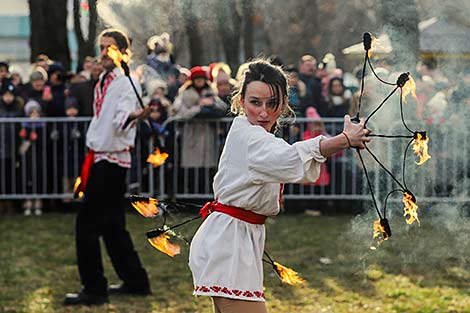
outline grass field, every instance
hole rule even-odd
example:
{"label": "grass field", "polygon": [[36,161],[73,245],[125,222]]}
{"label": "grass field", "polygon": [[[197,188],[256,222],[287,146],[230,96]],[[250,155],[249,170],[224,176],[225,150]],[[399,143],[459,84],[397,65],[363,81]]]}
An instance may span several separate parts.
{"label": "grass field", "polygon": [[[282,285],[270,267],[265,266],[265,288],[269,312],[418,312],[422,313],[439,312],[470,312],[470,274],[469,223],[465,222],[456,233],[453,227],[438,219],[422,219],[422,225],[405,226],[403,220],[395,217],[392,224],[394,235],[375,250],[371,250],[371,225],[374,217],[329,216],[281,215],[267,222],[267,250],[281,263],[297,270],[306,281],[304,285],[294,286]],[[74,247],[74,214],[49,213],[39,217],[26,217],[19,215],[0,216],[0,312],[211,312],[211,302],[207,297],[197,298],[191,296],[192,286],[191,274],[187,265],[188,247],[182,244],[183,254],[171,258],[153,249],[145,240],[145,232],[153,227],[157,221],[147,220],[135,214],[128,214],[128,225],[137,249],[151,278],[153,295],[148,297],[111,297],[109,305],[98,307],[84,307],[74,308],[62,306],[63,294],[80,290]],[[112,283],[118,282],[107,255],[103,253],[108,281]],[[196,228],[196,223],[185,230],[189,234]]]}

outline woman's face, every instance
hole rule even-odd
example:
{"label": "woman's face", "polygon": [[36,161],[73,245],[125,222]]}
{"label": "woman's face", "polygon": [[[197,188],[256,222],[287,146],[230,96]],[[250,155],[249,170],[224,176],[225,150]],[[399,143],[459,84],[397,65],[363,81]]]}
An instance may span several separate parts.
{"label": "woman's face", "polygon": [[277,110],[273,109],[276,105],[278,100],[272,93],[271,89],[268,84],[258,81],[253,81],[247,85],[244,98],[242,98],[241,102],[248,120],[253,125],[258,125],[263,127],[266,131],[270,131],[282,113],[284,103],[278,106]]}
{"label": "woman's face", "polygon": [[32,88],[36,91],[42,91],[44,88],[45,84],[45,80],[40,79],[38,80],[32,81],[31,84]]}
{"label": "woman's face", "polygon": [[331,90],[333,95],[342,95],[344,91],[341,82],[337,80],[334,80],[332,83],[332,85]]}

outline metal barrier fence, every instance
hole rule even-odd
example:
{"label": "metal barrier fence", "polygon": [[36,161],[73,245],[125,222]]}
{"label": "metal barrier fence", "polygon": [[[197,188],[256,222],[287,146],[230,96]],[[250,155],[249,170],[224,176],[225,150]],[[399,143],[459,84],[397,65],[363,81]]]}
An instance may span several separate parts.
{"label": "metal barrier fence", "polygon": [[[75,118],[44,118],[33,120],[26,118],[0,118],[0,199],[72,198],[72,181],[78,176],[85,152],[85,136],[90,118],[79,117]],[[232,120],[230,118],[182,121],[173,121],[167,124],[167,136],[159,139],[159,145],[171,155],[164,165],[155,169],[145,161],[156,143],[150,141],[140,125],[133,155],[133,164],[128,174],[129,192],[153,195],[163,198],[212,198],[212,178],[216,171],[216,165]],[[408,151],[405,177],[409,188],[420,200],[435,201],[469,201],[467,196],[455,197],[466,192],[470,184],[467,156],[469,152],[469,138],[467,129],[453,125],[429,126],[431,159],[420,167],[416,167],[412,149]],[[314,184],[287,184],[284,190],[284,199],[370,199],[363,172],[355,152],[351,149],[339,153],[330,158],[324,167],[321,179]],[[279,135],[290,143],[304,139],[318,131],[319,125],[330,135],[341,133],[344,119],[325,118],[319,123],[314,119],[297,118],[294,124],[284,127]],[[383,163],[401,180],[403,155],[407,141],[374,139],[370,147]],[[363,153],[379,202],[385,197],[386,192],[396,188],[395,184],[364,151]],[[388,125],[386,133],[398,128],[393,125]],[[460,138],[459,144],[452,142],[454,138]]]}

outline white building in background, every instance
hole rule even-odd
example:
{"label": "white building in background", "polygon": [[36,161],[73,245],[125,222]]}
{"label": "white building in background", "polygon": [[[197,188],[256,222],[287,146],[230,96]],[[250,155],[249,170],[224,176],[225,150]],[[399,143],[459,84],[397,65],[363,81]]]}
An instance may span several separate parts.
{"label": "white building in background", "polygon": [[30,32],[29,9],[28,0],[0,0],[0,61],[6,61],[25,77],[29,69],[30,60],[30,49],[29,42]]}
{"label": "white building in background", "polygon": [[[25,81],[28,80],[30,69],[30,45],[29,41],[30,35],[30,13],[28,0],[0,0],[0,61],[5,61],[9,63],[12,68],[20,73]],[[67,0],[69,14],[67,23],[69,47],[71,53],[72,69],[75,69],[78,48],[76,38],[73,27],[73,17],[72,13],[73,7],[73,0]]]}

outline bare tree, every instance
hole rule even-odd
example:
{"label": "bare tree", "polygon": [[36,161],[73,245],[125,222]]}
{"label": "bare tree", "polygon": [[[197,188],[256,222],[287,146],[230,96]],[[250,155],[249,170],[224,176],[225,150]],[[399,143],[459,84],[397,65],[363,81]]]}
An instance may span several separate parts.
{"label": "bare tree", "polygon": [[241,17],[237,9],[237,0],[227,0],[225,1],[216,1],[216,11],[218,23],[218,27],[222,45],[224,50],[227,62],[232,69],[236,69],[240,62],[240,39]]}
{"label": "bare tree", "polygon": [[182,4],[182,11],[183,17],[185,22],[186,34],[188,38],[188,46],[190,54],[190,65],[193,66],[202,65],[203,53],[203,48],[202,37],[200,33],[199,26],[199,20],[197,16],[193,13],[194,5],[194,0],[181,0]]}
{"label": "bare tree", "polygon": [[88,4],[89,12],[88,29],[88,33],[85,39],[81,26],[80,20],[81,16],[80,4],[80,0],[73,0],[73,10],[74,28],[78,43],[78,64],[82,64],[85,57],[88,56],[95,56],[95,41],[97,26],[97,19],[96,0],[87,0]]}
{"label": "bare tree", "polygon": [[46,54],[52,59],[61,62],[66,68],[70,68],[70,53],[68,44],[66,18],[67,20],[67,1],[63,0],[58,1],[40,0],[29,0],[30,16],[30,27],[31,33],[30,40],[31,54],[30,58],[32,63],[37,55],[42,53]]}
{"label": "bare tree", "polygon": [[254,15],[253,1],[249,0],[242,0],[241,3],[242,8],[243,24],[243,38],[244,56],[245,60],[250,58],[254,56],[254,27],[253,23]]}

